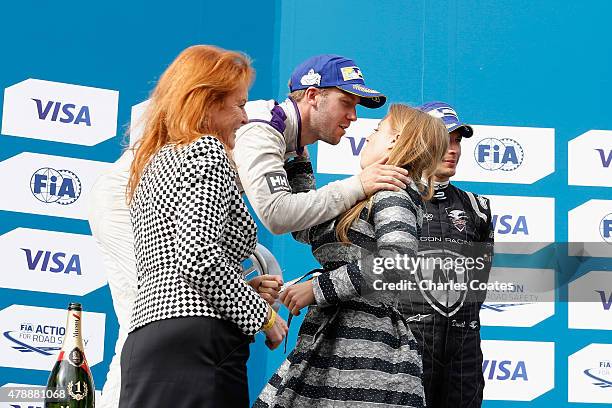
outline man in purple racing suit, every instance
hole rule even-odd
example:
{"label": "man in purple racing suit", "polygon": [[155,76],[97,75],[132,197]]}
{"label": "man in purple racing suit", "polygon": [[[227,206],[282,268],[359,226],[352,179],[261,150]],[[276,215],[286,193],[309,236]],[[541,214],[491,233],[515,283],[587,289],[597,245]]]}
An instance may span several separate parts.
{"label": "man in purple racing suit", "polygon": [[[461,139],[473,136],[473,128],[460,122],[454,109],[444,102],[431,102],[418,107],[423,111],[440,118],[448,128],[450,140],[448,151],[436,172],[435,194],[431,201],[425,203],[426,211],[423,222],[418,254],[422,257],[442,261],[453,260],[452,264],[440,262],[417,270],[414,277],[419,288],[408,292],[402,302],[403,313],[422,350],[423,366],[423,383],[425,390],[427,407],[480,407],[482,403],[484,383],[482,368],[483,359],[480,343],[480,328],[479,311],[487,292],[477,285],[486,284],[491,266],[493,247],[493,233],[489,200],[485,197],[461,190],[448,181],[455,174],[457,164],[461,155]],[[472,265],[464,261],[469,258],[476,260]]]}

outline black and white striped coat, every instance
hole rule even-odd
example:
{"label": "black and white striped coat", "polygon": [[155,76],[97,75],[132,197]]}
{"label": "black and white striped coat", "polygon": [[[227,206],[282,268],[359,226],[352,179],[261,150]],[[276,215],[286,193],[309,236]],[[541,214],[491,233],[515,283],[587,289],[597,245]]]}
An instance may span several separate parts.
{"label": "black and white striped coat", "polygon": [[[296,347],[266,385],[254,406],[258,408],[287,407],[420,407],[424,406],[424,393],[422,383],[422,363],[415,338],[397,308],[398,298],[392,294],[371,297],[371,272],[366,269],[367,258],[374,256],[393,257],[397,254],[416,255],[424,209],[420,196],[414,184],[399,192],[379,192],[373,196],[371,210],[365,209],[351,227],[348,234],[351,244],[345,245],[338,242],[335,235],[336,219],[298,233],[296,237],[309,243],[314,255],[326,271],[312,281],[317,305],[310,307],[301,327]],[[299,164],[297,171],[287,171],[294,192],[310,187],[313,180],[308,165]]]}
{"label": "black and white striped coat", "polygon": [[232,321],[245,334],[252,335],[260,329],[267,314],[267,304],[245,281],[241,273],[241,262],[253,252],[257,241],[255,223],[246,208],[235,183],[235,173],[231,167],[223,146],[217,138],[204,136],[185,146],[165,145],[150,161],[143,173],[131,203],[131,216],[133,224],[138,275],[138,293],[132,318],[131,330],[162,319],[192,316],[207,316]]}

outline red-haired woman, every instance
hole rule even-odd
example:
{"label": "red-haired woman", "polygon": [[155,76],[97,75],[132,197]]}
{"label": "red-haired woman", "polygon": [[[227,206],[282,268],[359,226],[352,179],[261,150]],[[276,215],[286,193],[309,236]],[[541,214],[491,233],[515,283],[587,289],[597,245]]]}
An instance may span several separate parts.
{"label": "red-haired woman", "polygon": [[286,334],[286,324],[241,276],[241,262],[253,252],[256,244],[256,226],[239,194],[228,154],[234,146],[235,130],[247,121],[244,107],[254,74],[247,57],[242,54],[210,46],[199,45],[185,49],[165,71],[153,92],[145,121],[145,129],[131,166],[128,193],[135,240],[135,250],[138,273],[138,292],[132,316],[131,331],[123,348],[121,360],[122,381],[120,407],[248,407],[246,364],[252,335],[263,329],[272,347],[280,343]]}

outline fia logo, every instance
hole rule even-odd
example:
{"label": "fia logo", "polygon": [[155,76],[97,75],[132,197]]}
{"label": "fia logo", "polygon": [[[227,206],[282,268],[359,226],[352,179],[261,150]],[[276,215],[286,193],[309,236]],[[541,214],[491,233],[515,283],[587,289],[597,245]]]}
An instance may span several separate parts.
{"label": "fia logo", "polygon": [[68,170],[57,170],[46,167],[38,170],[32,175],[30,183],[32,194],[40,201],[46,203],[56,203],[62,205],[66,205],[71,204],[77,200],[81,193],[81,183],[76,174]]}
{"label": "fia logo", "polygon": [[519,361],[515,363],[509,360],[498,361],[496,360],[491,360],[485,359],[483,363],[482,371],[484,376],[489,380],[499,380],[504,381],[508,380],[513,381],[519,380],[528,381],[528,377],[525,362],[523,361]]}
{"label": "fia logo", "polygon": [[499,216],[495,213],[492,217],[493,228],[495,232],[503,235],[507,234],[514,235],[520,234],[525,235],[529,235],[529,232],[527,224],[526,217],[521,215],[514,219],[513,215],[503,215]]}
{"label": "fia logo", "polygon": [[20,325],[20,331],[7,331],[3,333],[4,337],[13,343],[12,348],[23,353],[36,353],[47,356],[53,356],[56,351],[60,350],[66,328],[57,326],[34,324],[25,322]]}
{"label": "fia logo", "polygon": [[60,273],[69,274],[73,272],[77,275],[81,275],[81,267],[80,258],[78,254],[71,255],[61,252],[54,253],[50,251],[45,251],[39,250],[35,252],[33,250],[26,248],[21,248],[25,253],[28,269],[32,271],[39,270],[44,272],[47,271],[54,273]]}
{"label": "fia logo", "polygon": [[477,164],[485,170],[494,171],[498,170],[507,171],[512,171],[518,168],[522,164],[524,157],[524,152],[522,147],[518,142],[510,138],[495,139],[497,138],[485,138],[477,143],[474,153]]}
{"label": "fia logo", "polygon": [[36,104],[38,118],[41,120],[57,121],[59,116],[59,122],[64,123],[71,123],[75,125],[84,124],[87,126],[91,126],[90,112],[88,106],[82,106],[75,115],[73,111],[78,107],[74,104],[70,103],[63,104],[60,102],[50,101],[43,101],[39,99],[31,98]]}
{"label": "fia logo", "polygon": [[603,217],[603,218],[600,223],[600,234],[603,239],[607,242],[612,244],[612,213],[610,213]]}
{"label": "fia logo", "polygon": [[593,380],[593,385],[597,386],[601,388],[612,388],[612,364],[610,360],[599,361],[599,367],[584,370],[584,374]]}
{"label": "fia logo", "polygon": [[[44,325],[38,324],[34,324],[27,322],[23,322],[25,323],[20,324],[20,331],[24,332],[28,332],[36,334],[51,335],[64,336],[65,332],[65,327],[61,326]],[[34,339],[37,340],[42,340],[40,339]]]}
{"label": "fia logo", "polygon": [[609,168],[612,163],[612,150],[609,150],[606,155],[605,149],[599,149],[601,148],[595,149],[599,154],[603,168]]}

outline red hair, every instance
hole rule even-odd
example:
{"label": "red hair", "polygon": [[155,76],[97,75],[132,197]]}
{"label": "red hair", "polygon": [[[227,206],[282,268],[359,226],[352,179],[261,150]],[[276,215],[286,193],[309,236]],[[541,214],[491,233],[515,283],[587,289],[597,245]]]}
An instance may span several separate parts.
{"label": "red hair", "polygon": [[222,107],[225,98],[231,93],[244,86],[249,86],[254,78],[254,71],[249,58],[244,54],[208,45],[196,45],[183,50],[161,76],[156,87],[152,92],[149,105],[143,119],[145,124],[143,134],[136,147],[135,157],[131,166],[127,190],[128,201],[130,201],[141,177],[143,171],[151,158],[166,144],[182,145],[191,143],[203,135],[211,135],[216,137],[227,147],[227,141],[223,140],[222,133],[212,127],[210,117],[211,113]]}

